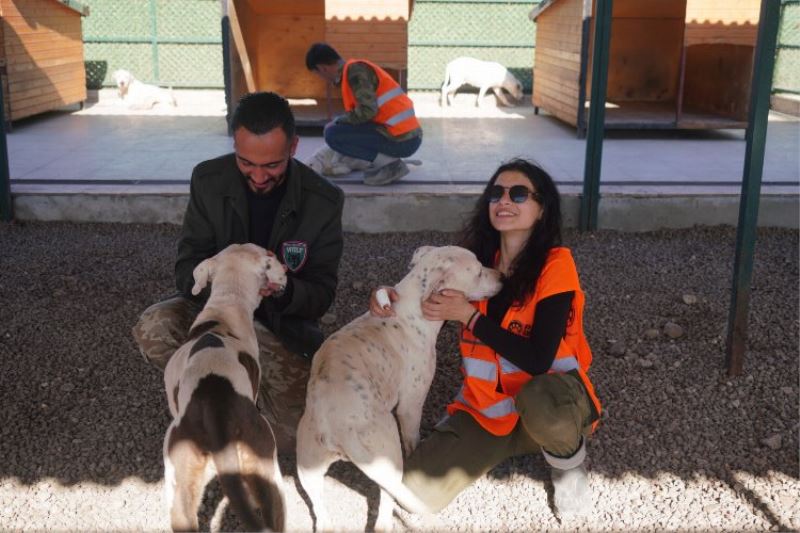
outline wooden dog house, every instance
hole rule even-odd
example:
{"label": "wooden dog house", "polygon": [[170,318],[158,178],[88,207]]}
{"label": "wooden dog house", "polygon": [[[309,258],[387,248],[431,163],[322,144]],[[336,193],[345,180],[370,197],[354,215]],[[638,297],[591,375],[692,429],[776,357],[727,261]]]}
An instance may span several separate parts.
{"label": "wooden dog house", "polygon": [[412,4],[411,0],[228,0],[227,11],[230,23],[230,88],[231,102],[235,103],[245,93],[259,91],[274,91],[290,99],[299,123],[325,122],[332,112],[332,107],[341,107],[338,91],[331,91],[323,81],[306,69],[305,54],[312,43],[324,41],[334,47],[343,58],[367,59],[386,68],[404,84],[408,53],[408,25]]}
{"label": "wooden dog house", "polygon": [[0,69],[2,79],[4,118],[8,122],[77,103],[83,103],[87,97],[82,35],[81,17],[89,14],[88,8],[72,0],[0,0],[0,43]]}
{"label": "wooden dog house", "polygon": [[[760,0],[615,0],[613,4],[605,120],[607,129],[674,129],[746,128],[754,53],[757,36]],[[529,15],[537,23],[532,100],[536,110],[540,108],[577,127],[581,136],[587,128],[587,100],[591,84],[591,66],[594,19],[593,1],[583,0],[544,0]]]}

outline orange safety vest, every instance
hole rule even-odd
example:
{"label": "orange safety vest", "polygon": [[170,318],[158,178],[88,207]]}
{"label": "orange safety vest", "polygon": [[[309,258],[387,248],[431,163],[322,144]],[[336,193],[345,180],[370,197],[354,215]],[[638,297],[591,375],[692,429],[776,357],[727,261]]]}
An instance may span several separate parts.
{"label": "orange safety vest", "polygon": [[[534,378],[504,358],[477,338],[467,328],[462,328],[460,347],[464,380],[462,387],[454,401],[446,409],[451,416],[458,410],[465,410],[488,432],[500,436],[509,434],[514,428],[519,418],[514,399],[525,383]],[[536,285],[536,289],[521,306],[512,305],[503,318],[502,328],[527,338],[532,328],[536,306],[539,301],[555,294],[570,291],[575,291],[565,336],[561,340],[549,373],[565,373],[571,370],[577,370],[599,417],[601,406],[587,373],[593,357],[583,331],[582,318],[584,295],[580,288],[576,266],[568,248],[561,247],[551,249]],[[488,299],[473,303],[484,316],[487,312]]]}
{"label": "orange safety vest", "polygon": [[377,97],[378,111],[372,121],[384,126],[391,135],[398,136],[421,127],[415,115],[412,101],[405,93],[399,85],[388,73],[378,66],[366,60],[348,60],[343,67],[342,75],[341,88],[344,107],[347,112],[351,111],[355,108],[357,103],[347,77],[347,73],[349,66],[356,62],[364,63],[370,66],[375,72],[378,78]]}

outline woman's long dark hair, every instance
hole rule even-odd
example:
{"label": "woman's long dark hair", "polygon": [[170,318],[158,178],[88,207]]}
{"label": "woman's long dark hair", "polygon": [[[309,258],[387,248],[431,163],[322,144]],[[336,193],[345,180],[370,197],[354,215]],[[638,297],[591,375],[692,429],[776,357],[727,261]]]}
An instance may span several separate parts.
{"label": "woman's long dark hair", "polygon": [[506,304],[522,304],[527,296],[533,293],[550,249],[561,245],[561,224],[560,195],[552,177],[538,165],[525,159],[513,159],[499,167],[491,178],[477,202],[471,217],[461,234],[460,245],[474,252],[484,266],[493,267],[495,255],[500,246],[500,234],[491,224],[489,216],[489,190],[501,173],[508,171],[518,171],[528,178],[539,196],[539,201],[543,212],[541,218],[535,225],[527,243],[509,267],[510,276],[506,279],[501,295]]}

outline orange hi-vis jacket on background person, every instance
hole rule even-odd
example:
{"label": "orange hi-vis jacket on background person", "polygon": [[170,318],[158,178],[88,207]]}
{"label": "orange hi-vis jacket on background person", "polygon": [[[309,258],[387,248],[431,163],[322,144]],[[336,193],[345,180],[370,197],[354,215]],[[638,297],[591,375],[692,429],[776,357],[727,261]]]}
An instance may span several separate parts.
{"label": "orange hi-vis jacket on background person", "polygon": [[347,77],[348,67],[357,62],[366,64],[373,69],[378,79],[377,96],[378,111],[372,121],[385,127],[390,134],[395,137],[411,131],[420,127],[414,111],[412,102],[399,85],[388,73],[378,66],[366,60],[348,60],[344,65],[342,73],[341,87],[344,109],[349,112],[354,109],[357,103]]}
{"label": "orange hi-vis jacket on background person", "polygon": [[[486,431],[499,436],[507,435],[513,430],[519,418],[514,399],[524,384],[535,378],[508,361],[476,337],[467,328],[462,328],[460,347],[462,358],[463,385],[455,400],[446,408],[451,416],[458,410],[467,411]],[[554,360],[548,373],[564,373],[576,369],[594,406],[595,414],[600,415],[600,404],[587,374],[592,359],[592,355],[584,334],[582,323],[584,295],[580,288],[576,266],[569,249],[561,247],[551,249],[533,292],[522,306],[512,305],[506,313],[501,324],[501,328],[526,337],[530,335],[537,303],[543,299],[559,293],[575,291],[565,336],[561,340]],[[483,315],[487,314],[488,300],[483,300],[474,304]]]}

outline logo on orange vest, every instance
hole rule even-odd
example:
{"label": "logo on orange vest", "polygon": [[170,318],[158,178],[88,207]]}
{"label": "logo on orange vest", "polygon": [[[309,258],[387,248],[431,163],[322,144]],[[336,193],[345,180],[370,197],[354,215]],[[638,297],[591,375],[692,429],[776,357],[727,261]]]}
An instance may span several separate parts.
{"label": "logo on orange vest", "polygon": [[521,322],[516,320],[512,320],[509,324],[508,331],[517,335],[525,337],[530,337],[530,334],[533,327],[529,324],[525,324]]}
{"label": "logo on orange vest", "polygon": [[306,242],[302,241],[285,241],[281,247],[281,255],[284,263],[291,272],[296,273],[301,269],[307,260],[308,246]]}

